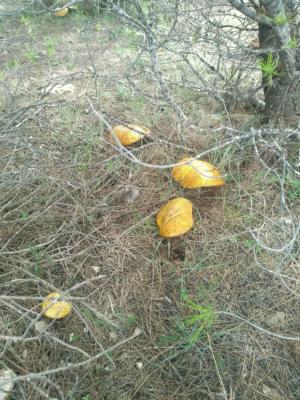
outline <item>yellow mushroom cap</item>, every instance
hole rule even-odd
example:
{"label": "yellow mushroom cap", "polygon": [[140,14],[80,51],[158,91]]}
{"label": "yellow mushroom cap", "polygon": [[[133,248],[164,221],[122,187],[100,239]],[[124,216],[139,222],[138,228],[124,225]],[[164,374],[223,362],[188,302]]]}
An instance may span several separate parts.
{"label": "yellow mushroom cap", "polygon": [[159,211],[156,217],[156,222],[159,228],[159,232],[162,237],[169,238],[182,235],[189,231],[193,226],[192,203],[188,200],[184,198],[175,198],[164,205]]}
{"label": "yellow mushroom cap", "polygon": [[64,318],[70,314],[72,308],[72,304],[66,301],[54,301],[58,299],[62,296],[57,292],[53,292],[49,294],[48,294],[41,306],[42,308],[43,313],[47,318],[54,319],[60,319]]}
{"label": "yellow mushroom cap", "polygon": [[113,132],[124,146],[128,146],[133,144],[137,142],[142,139],[145,135],[149,135],[150,134],[150,130],[148,128],[142,127],[135,125],[130,124],[129,126],[119,125],[113,127]]}
{"label": "yellow mushroom cap", "polygon": [[55,16],[60,17],[64,17],[68,12],[69,11],[67,7],[64,8],[54,13]]}
{"label": "yellow mushroom cap", "polygon": [[209,163],[205,161],[199,160],[194,160],[190,157],[186,157],[179,161],[181,163],[191,161],[185,165],[175,166],[172,171],[172,175],[173,179],[181,184],[185,188],[194,188],[207,187],[220,186],[224,185],[224,180],[220,171],[216,167]]}

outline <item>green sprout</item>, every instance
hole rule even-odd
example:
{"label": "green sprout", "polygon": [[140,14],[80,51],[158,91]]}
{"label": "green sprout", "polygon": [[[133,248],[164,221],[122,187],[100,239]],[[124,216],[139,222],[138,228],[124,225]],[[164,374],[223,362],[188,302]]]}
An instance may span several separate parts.
{"label": "green sprout", "polygon": [[298,44],[296,36],[294,34],[294,37],[291,37],[288,42],[286,47],[289,49],[293,49],[297,48],[297,44]]}
{"label": "green sprout", "polygon": [[259,65],[261,69],[263,76],[267,79],[269,87],[273,85],[273,79],[275,76],[279,76],[281,74],[277,71],[279,60],[279,56],[275,61],[271,52],[269,52],[267,58],[268,59],[260,59],[259,61]]}
{"label": "green sprout", "polygon": [[185,319],[184,322],[184,326],[187,328],[192,328],[192,332],[188,335],[188,345],[193,346],[200,338],[204,334],[211,328],[215,321],[216,317],[215,313],[211,305],[199,305],[195,303],[187,296],[183,296],[183,300],[184,299],[187,306],[194,312],[192,316]]}
{"label": "green sprout", "polygon": [[273,20],[274,21],[276,25],[281,26],[285,25],[288,21],[288,19],[285,13],[281,13],[277,15],[276,15]]}

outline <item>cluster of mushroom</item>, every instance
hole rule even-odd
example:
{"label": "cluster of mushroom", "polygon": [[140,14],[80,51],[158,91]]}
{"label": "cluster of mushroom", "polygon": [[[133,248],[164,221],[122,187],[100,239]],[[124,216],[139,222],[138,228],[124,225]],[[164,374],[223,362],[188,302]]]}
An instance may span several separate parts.
{"label": "cluster of mushroom", "polygon": [[[185,157],[179,161],[172,171],[172,178],[176,181],[184,188],[193,189],[204,187],[215,187],[224,185],[224,180],[220,171],[214,166],[207,162],[189,157]],[[170,201],[163,206],[158,213],[156,218],[156,222],[159,228],[159,232],[162,237],[169,238],[182,235],[190,230],[193,226],[192,203],[188,199],[179,197]],[[150,134],[150,130],[146,128],[135,125],[130,125],[126,126],[118,125],[112,128],[112,136],[116,136],[123,146],[129,146],[139,141]]]}
{"label": "cluster of mushroom", "polygon": [[[189,189],[194,189],[204,187],[214,187],[224,185],[224,180],[219,170],[211,164],[205,161],[199,160],[189,157],[185,157],[179,161],[172,171],[172,178],[184,188]],[[182,235],[186,233],[192,228],[194,223],[192,210],[193,206],[191,201],[182,197],[178,197],[167,202],[159,211],[156,217],[156,222],[158,226],[160,235],[166,238],[170,238]],[[72,309],[72,304],[64,300],[60,300],[61,296],[58,292],[53,292],[46,297],[41,306],[42,310],[44,316],[51,319],[58,320],[62,319],[69,315]],[[139,141],[151,133],[148,128],[131,125],[126,126],[118,125],[113,128],[112,133],[120,142],[124,146],[129,146]]]}

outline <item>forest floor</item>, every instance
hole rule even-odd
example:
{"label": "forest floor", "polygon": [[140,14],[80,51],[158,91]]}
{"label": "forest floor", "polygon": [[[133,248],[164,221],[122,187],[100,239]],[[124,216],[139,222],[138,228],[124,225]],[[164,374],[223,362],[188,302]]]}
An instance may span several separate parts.
{"label": "forest floor", "polygon": [[[1,367],[13,370],[17,377],[11,399],[110,400],[207,400],[300,400],[300,341],[284,340],[276,335],[298,337],[300,330],[299,297],[287,290],[286,284],[299,294],[299,268],[296,255],[285,269],[285,275],[296,276],[298,267],[298,280],[282,282],[275,273],[279,254],[265,253],[257,244],[250,231],[266,220],[279,218],[279,184],[273,176],[266,174],[251,147],[231,146],[211,152],[205,159],[217,165],[226,177],[226,185],[218,189],[184,190],[171,180],[170,169],[150,168],[129,160],[113,145],[103,118],[110,124],[134,123],[149,127],[152,133],[148,140],[133,147],[131,151],[143,164],[172,164],[184,156],[197,154],[221,141],[225,136],[225,126],[235,129],[242,127],[252,116],[245,111],[222,113],[211,100],[186,101],[187,121],[179,129],[173,111],[137,94],[126,80],[127,61],[136,54],[140,37],[107,14],[96,19],[74,11],[62,19],[47,15],[3,19],[0,29],[1,70],[0,79],[1,146],[0,151],[0,304]],[[195,226],[186,236],[170,240],[159,237],[154,215],[167,200],[184,195],[193,202]],[[40,310],[41,299],[54,290],[73,296],[73,310],[67,319],[53,322],[41,319]],[[299,212],[300,186],[291,179],[287,187],[287,199],[290,209]],[[141,74],[134,82],[155,91]],[[104,349],[109,350],[92,362],[88,361]],[[15,340],[3,340],[4,336],[16,336]],[[262,327],[270,333],[263,332],[254,326]],[[184,146],[179,136],[186,138]],[[93,113],[92,106],[102,117]]]}

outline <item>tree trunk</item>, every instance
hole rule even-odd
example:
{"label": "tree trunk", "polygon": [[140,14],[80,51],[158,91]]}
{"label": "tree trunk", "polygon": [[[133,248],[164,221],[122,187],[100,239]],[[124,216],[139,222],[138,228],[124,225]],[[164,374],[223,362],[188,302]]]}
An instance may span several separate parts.
{"label": "tree trunk", "polygon": [[272,58],[277,64],[276,73],[270,81],[267,76],[263,74],[262,82],[264,87],[265,102],[266,106],[265,110],[266,116],[273,120],[282,117],[295,117],[300,116],[300,88],[299,49],[295,48],[294,36],[296,33],[293,28],[292,22],[290,22],[291,12],[290,5],[294,2],[278,0],[261,0],[265,16],[274,22],[274,26],[268,26],[263,24],[259,24],[259,40],[261,49],[267,49],[263,59],[266,62],[270,53],[272,54]]}

